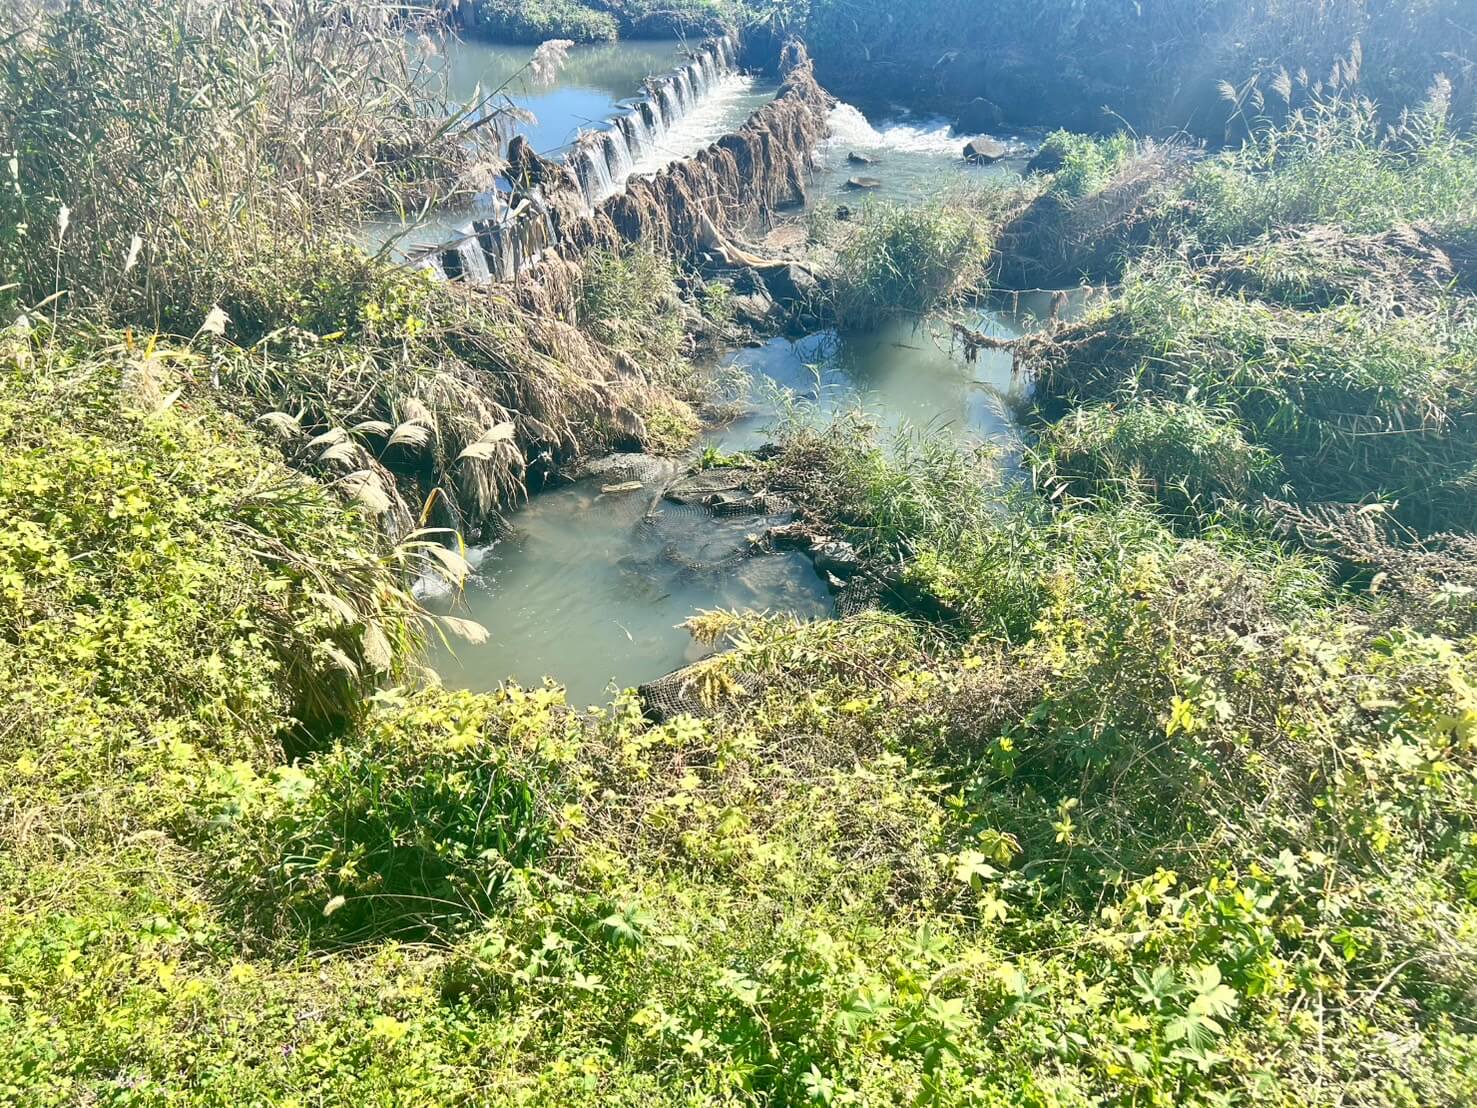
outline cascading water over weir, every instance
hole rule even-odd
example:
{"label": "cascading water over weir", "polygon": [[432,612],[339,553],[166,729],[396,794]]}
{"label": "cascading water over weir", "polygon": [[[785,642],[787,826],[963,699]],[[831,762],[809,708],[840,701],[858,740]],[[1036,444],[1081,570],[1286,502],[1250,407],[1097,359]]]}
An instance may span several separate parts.
{"label": "cascading water over weir", "polygon": [[[669,136],[735,69],[737,52],[734,41],[726,36],[708,39],[695,50],[687,64],[662,77],[647,79],[643,96],[631,103],[629,110],[607,121],[604,128],[585,133],[563,154],[562,161],[579,185],[587,215],[620,191],[632,176],[654,172],[673,159]],[[466,233],[456,239],[411,251],[409,261],[450,279],[485,285],[510,280],[540,260],[556,238],[544,197],[537,187],[525,190],[494,188],[491,217],[472,221]]]}

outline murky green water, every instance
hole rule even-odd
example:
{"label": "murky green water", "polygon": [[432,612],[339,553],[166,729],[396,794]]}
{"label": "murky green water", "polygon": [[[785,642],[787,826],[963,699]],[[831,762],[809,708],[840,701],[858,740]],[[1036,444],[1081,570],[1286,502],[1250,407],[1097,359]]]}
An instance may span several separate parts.
{"label": "murky green water", "polygon": [[[679,623],[701,609],[726,608],[792,613],[809,619],[829,616],[833,600],[807,558],[797,553],[748,556],[749,539],[768,525],[762,516],[721,517],[662,501],[658,495],[676,466],[646,475],[639,491],[611,492],[625,474],[600,475],[540,495],[511,516],[512,534],[477,554],[481,569],[467,591],[462,612],[489,628],[490,640],[481,646],[461,645],[437,667],[452,686],[488,689],[511,677],[526,685],[550,676],[567,686],[572,703],[602,703],[609,688],[641,684],[703,656]],[[783,409],[823,422],[839,411],[863,408],[885,429],[930,428],[971,443],[990,441],[1014,448],[1008,403],[1016,396],[1008,352],[984,351],[969,365],[940,328],[897,327],[842,342],[829,332],[795,341],[780,339],[729,355],[755,382],[748,412],[725,426],[710,429],[703,442],[729,452],[751,448],[765,442]],[[1050,297],[1034,297],[974,316],[969,323],[999,337],[1015,336],[1046,318]]]}
{"label": "murky green water", "polygon": [[766,528],[763,516],[715,517],[704,510],[659,500],[662,481],[654,478],[635,491],[602,492],[620,483],[598,476],[540,494],[512,517],[513,533],[480,553],[479,573],[466,589],[466,613],[489,629],[489,642],[478,646],[458,645],[455,657],[443,656],[437,666],[448,686],[488,689],[509,678],[531,685],[550,675],[566,686],[571,703],[587,705],[605,701],[607,689],[631,686],[656,678],[706,654],[678,624],[701,609],[721,608],[791,612],[806,617],[823,617],[832,610],[829,593],[806,557],[798,553],[749,556],[749,539]]}
{"label": "murky green water", "polygon": [[[966,363],[946,327],[935,323],[916,328],[901,323],[870,334],[841,337],[829,331],[798,339],[776,338],[759,347],[737,351],[728,357],[730,364],[743,368],[752,380],[749,412],[729,424],[709,431],[705,441],[727,452],[751,449],[765,442],[780,410],[798,411],[801,417],[821,424],[842,413],[857,412],[888,432],[906,429],[948,433],[963,442],[1006,441],[1013,436],[1010,406],[1018,397],[1008,351],[981,351],[975,364]],[[1007,314],[990,312],[973,321],[994,337],[1011,338],[1022,333],[1015,319]]]}
{"label": "murky green water", "polygon": [[[808,559],[797,553],[753,555],[750,542],[773,520],[752,516],[718,517],[662,500],[661,491],[678,470],[652,471],[642,462],[641,488],[624,489],[629,472],[597,475],[539,495],[512,516],[510,535],[474,554],[480,568],[458,609],[489,629],[489,642],[441,657],[438,668],[449,685],[487,690],[509,679],[531,685],[548,676],[565,685],[573,704],[602,703],[611,690],[652,680],[705,654],[680,624],[701,609],[726,608],[789,613],[819,619],[831,614],[833,599]],[[1022,400],[1008,352],[985,350],[971,364],[945,325],[932,323],[917,327],[901,324],[867,335],[842,338],[831,332],[734,351],[725,359],[752,385],[742,415],[707,432],[700,444],[733,453],[767,442],[781,417],[828,421],[839,413],[861,410],[887,434],[916,430],[946,434],[968,444],[997,443],[1008,457],[1016,445],[1011,413]],[[873,196],[918,203],[945,194],[953,184],[1018,174],[1030,146],[1017,136],[1001,136],[1017,155],[990,167],[969,167],[961,156],[967,137],[952,135],[944,124],[902,118],[871,123],[846,104],[831,114],[833,134],[822,149],[811,193],[812,207],[858,203]],[[560,87],[529,103],[539,112],[546,143],[562,142],[590,116],[609,112],[650,70],[666,68],[668,47],[623,44],[587,49],[585,67],[566,70]],[[446,57],[456,83],[468,93],[517,69],[529,51],[495,47],[467,47]],[[997,338],[1013,338],[1045,321],[1051,303],[1049,295],[1020,297],[996,310],[974,312],[962,321]],[[704,115],[690,151],[738,125],[770,92],[754,90],[718,103]],[[847,178],[860,173],[880,179],[882,188],[862,195],[846,187]],[[847,163],[853,151],[876,160],[864,168]]]}

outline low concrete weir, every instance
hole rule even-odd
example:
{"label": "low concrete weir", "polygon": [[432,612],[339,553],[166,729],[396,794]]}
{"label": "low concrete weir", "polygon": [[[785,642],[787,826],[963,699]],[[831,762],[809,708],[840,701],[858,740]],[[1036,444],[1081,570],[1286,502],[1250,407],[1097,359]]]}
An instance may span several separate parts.
{"label": "low concrete weir", "polygon": [[[735,73],[736,42],[726,36],[708,39],[695,50],[687,64],[662,77],[647,80],[643,95],[632,102],[630,110],[607,121],[607,128],[586,132],[556,161],[572,175],[589,213],[619,191],[640,166],[658,159],[669,131],[698,106],[723,78]],[[427,267],[445,278],[484,284],[509,281],[539,261],[553,238],[548,213],[540,189],[494,189],[492,218],[476,221],[464,236],[411,252],[409,263]]]}
{"label": "low concrete weir", "polygon": [[706,40],[686,65],[663,78],[648,80],[644,96],[605,129],[584,134],[561,158],[543,158],[519,136],[510,141],[506,176],[512,187],[497,194],[492,218],[475,222],[465,236],[411,253],[409,261],[446,278],[484,285],[512,281],[554,252],[573,258],[589,249],[640,240],[681,252],[694,250],[713,231],[723,231],[764,211],[804,200],[806,179],[825,131],[832,100],[815,82],[808,54],[799,42],[788,45],[781,60],[782,85],[775,98],[755,112],[741,127],[695,155],[645,174],[640,168],[657,160],[668,132],[734,69],[737,52],[734,40],[725,37]]}

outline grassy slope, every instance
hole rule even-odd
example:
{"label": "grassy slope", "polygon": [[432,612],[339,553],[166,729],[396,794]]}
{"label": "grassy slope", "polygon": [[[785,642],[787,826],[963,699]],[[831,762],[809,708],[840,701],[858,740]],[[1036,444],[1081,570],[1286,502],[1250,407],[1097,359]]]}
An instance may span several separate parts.
{"label": "grassy slope", "polygon": [[[1165,386],[1129,431],[1074,440],[1112,476],[1129,461],[1169,487],[1193,441],[1202,481],[1188,497],[1000,498],[992,468],[934,441],[887,452],[843,429],[790,443],[790,484],[959,615],[945,628],[874,613],[815,626],[707,615],[695,630],[740,639],[707,676],[716,717],[649,726],[628,699],[579,718],[552,688],[484,696],[415,687],[414,641],[429,625],[397,585],[396,552],[360,507],[287,467],[233,380],[262,358],[211,335],[149,343],[61,317],[4,332],[0,416],[0,909],[0,1098],[20,1103],[1075,1104],[1467,1104],[1477,1097],[1472,1009],[1477,990],[1477,835],[1472,592],[1441,558],[1405,546],[1373,595],[1346,588],[1325,561],[1275,542],[1251,512],[1268,454],[1287,472],[1296,452],[1245,417],[1246,396],[1195,398]],[[1398,362],[1424,368],[1394,399],[1443,397],[1470,376],[1462,332],[1421,333],[1414,361],[1362,341],[1368,320],[1330,311],[1281,253],[1271,270],[1228,255],[1318,163],[1277,179],[1231,158],[1206,168],[1258,202],[1209,207],[1196,232],[1227,280],[1280,290],[1247,298],[1150,268],[1111,311],[1172,382],[1226,366],[1229,325],[1289,312],[1338,352],[1344,376]],[[319,379],[466,350],[459,305],[352,263],[349,280],[275,282],[202,269],[271,324],[302,326],[277,371],[300,359]],[[613,345],[663,362],[677,356],[670,327],[633,331],[625,309],[653,266],[602,259],[581,296]],[[1469,317],[1450,289],[1428,290],[1414,277],[1418,312],[1372,318],[1395,335]],[[1418,160],[1390,157],[1397,188],[1357,209],[1395,223],[1411,214],[1390,196],[1434,196]],[[907,226],[876,238],[889,252],[916,241],[954,266],[954,242]],[[194,248],[149,260],[159,305]],[[1299,194],[1342,211],[1342,192],[1308,185]],[[344,353],[318,340],[345,319]],[[104,306],[126,319],[133,292]],[[1207,220],[1238,211],[1234,234]],[[1306,392],[1275,394],[1301,414]]]}

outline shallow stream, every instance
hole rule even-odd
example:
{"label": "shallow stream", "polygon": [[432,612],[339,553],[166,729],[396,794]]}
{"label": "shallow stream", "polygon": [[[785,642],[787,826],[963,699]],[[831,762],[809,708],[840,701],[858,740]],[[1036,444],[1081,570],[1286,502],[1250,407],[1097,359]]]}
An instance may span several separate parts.
{"label": "shallow stream", "polygon": [[[822,618],[832,613],[833,597],[808,558],[800,553],[751,554],[751,540],[780,519],[746,514],[726,517],[661,498],[664,486],[689,465],[634,458],[537,496],[510,517],[510,534],[471,555],[478,568],[458,609],[489,629],[488,642],[441,655],[436,666],[449,686],[487,689],[511,678],[529,686],[548,676],[566,686],[572,704],[604,702],[611,690],[650,681],[704,655],[681,623],[702,609],[734,608]],[[900,325],[844,340],[832,331],[731,351],[722,362],[749,383],[747,404],[736,418],[708,429],[698,445],[731,454],[764,444],[781,417],[826,422],[839,412],[860,410],[886,433],[916,430],[950,435],[967,444],[996,443],[1008,457],[1016,446],[1011,412],[1019,401],[1008,352],[984,350],[969,364],[946,327]],[[854,208],[872,197],[915,203],[946,196],[953,186],[1018,173],[1031,148],[1020,136],[1001,135],[1012,154],[993,166],[970,166],[962,157],[966,139],[941,122],[898,114],[871,122],[849,104],[835,108],[810,191],[809,205],[822,219],[843,204]],[[622,110],[645,77],[670,70],[680,57],[678,43],[623,43],[575,49],[553,86],[518,92],[516,76],[507,91],[539,118],[526,132],[537,149],[551,153],[603,118]],[[667,148],[636,164],[637,173],[693,152],[735,127],[774,92],[750,78],[731,74],[712,88],[667,132]],[[456,43],[443,59],[454,93],[467,99],[509,80],[526,62],[532,49]],[[1018,298],[996,310],[980,310],[961,322],[998,338],[1016,337],[1046,317],[1050,295]],[[847,185],[858,174],[878,179],[878,187],[861,192]],[[447,226],[464,225],[469,213],[443,213]]]}
{"label": "shallow stream", "polygon": [[[724,608],[791,613],[808,619],[831,615],[833,598],[807,557],[799,553],[749,554],[749,539],[779,520],[752,515],[725,517],[660,499],[661,489],[687,462],[637,471],[611,470],[538,495],[510,517],[510,535],[472,554],[479,567],[459,610],[487,627],[490,638],[480,646],[457,645],[455,656],[443,655],[437,667],[448,685],[487,690],[510,678],[532,685],[548,675],[566,686],[571,703],[586,705],[606,700],[608,691],[649,681],[704,655],[680,623],[702,609]],[[1016,442],[1009,413],[1016,396],[1008,352],[982,350],[975,364],[966,363],[941,329],[899,326],[871,335],[840,340],[831,332],[734,351],[725,360],[745,371],[753,383],[748,410],[729,423],[710,429],[699,444],[732,453],[767,442],[782,410],[821,423],[840,411],[861,410],[886,431],[931,430],[970,443],[996,442],[1009,456]],[[1023,297],[1003,310],[980,311],[970,324],[997,337],[1012,337],[1040,324],[1049,309],[1049,297]],[[642,488],[618,491],[637,478]]]}

